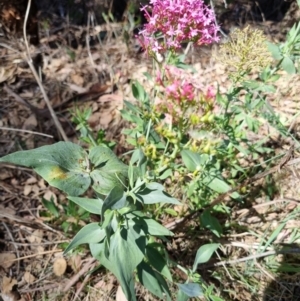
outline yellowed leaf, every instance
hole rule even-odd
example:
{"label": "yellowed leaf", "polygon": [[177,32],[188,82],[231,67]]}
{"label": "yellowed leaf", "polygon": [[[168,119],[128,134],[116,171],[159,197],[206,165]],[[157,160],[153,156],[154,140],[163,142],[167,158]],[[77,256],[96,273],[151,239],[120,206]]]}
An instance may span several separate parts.
{"label": "yellowed leaf", "polygon": [[55,275],[59,277],[60,276],[62,276],[65,272],[67,267],[67,263],[65,259],[62,257],[58,258],[56,258],[53,264],[53,271]]}

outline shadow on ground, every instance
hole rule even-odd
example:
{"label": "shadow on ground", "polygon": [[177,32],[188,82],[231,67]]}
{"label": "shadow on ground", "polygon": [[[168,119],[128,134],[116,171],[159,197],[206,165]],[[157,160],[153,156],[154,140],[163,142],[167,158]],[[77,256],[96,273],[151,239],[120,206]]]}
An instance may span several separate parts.
{"label": "shadow on ground", "polygon": [[285,254],[279,254],[275,257],[280,262],[279,267],[275,270],[277,277],[271,281],[265,290],[264,293],[263,301],[300,301],[300,245],[287,246],[283,247],[279,252]]}

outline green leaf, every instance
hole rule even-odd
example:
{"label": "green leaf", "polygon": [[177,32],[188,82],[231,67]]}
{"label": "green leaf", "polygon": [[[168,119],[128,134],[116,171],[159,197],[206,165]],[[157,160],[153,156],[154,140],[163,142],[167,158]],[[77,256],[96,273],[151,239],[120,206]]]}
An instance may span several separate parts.
{"label": "green leaf", "polygon": [[68,199],[75,203],[87,211],[91,213],[100,215],[103,203],[103,200],[99,198],[95,199],[86,198],[76,197],[70,197],[69,195]]}
{"label": "green leaf", "polygon": [[136,194],[137,198],[143,203],[145,204],[166,203],[181,205],[181,203],[176,199],[170,196],[170,195],[163,191],[164,187],[160,184],[156,183],[150,183],[146,185],[146,188],[140,191]]}
{"label": "green leaf", "polygon": [[134,97],[141,102],[143,102],[147,101],[147,94],[144,89],[142,85],[137,81],[135,81],[132,85],[132,92]]}
{"label": "green leaf", "polygon": [[214,252],[216,251],[219,246],[220,245],[216,243],[212,243],[210,244],[206,244],[200,247],[197,252],[193,266],[193,272],[195,272],[197,268],[198,264],[204,263],[208,261],[211,257]]}
{"label": "green leaf", "polygon": [[42,202],[44,206],[48,209],[53,216],[57,218],[58,216],[59,218],[59,211],[56,205],[54,204],[53,197],[51,197],[50,201],[49,201],[44,198],[42,198]]}
{"label": "green leaf", "polygon": [[180,290],[189,297],[199,297],[203,296],[203,293],[201,288],[199,284],[195,283],[191,283],[179,284],[179,283],[177,284]]}
{"label": "green leaf", "polygon": [[219,193],[224,193],[230,190],[231,188],[224,180],[220,179],[216,176],[212,175],[209,175],[203,180],[203,184],[205,184],[211,189]]}
{"label": "green leaf", "polygon": [[116,156],[108,147],[98,146],[91,149],[89,156],[90,161],[93,165],[93,170],[90,174],[93,181],[93,189],[101,194],[106,195],[116,186],[123,189],[123,184],[126,185],[128,177],[128,166],[119,160]]}
{"label": "green leaf", "polygon": [[143,217],[139,217],[133,213],[128,215],[130,218],[132,215],[132,219],[131,217],[128,222],[133,228],[137,233],[140,233],[140,230],[144,230],[143,231],[146,236],[148,234],[156,236],[173,236],[174,234],[166,228],[154,220],[149,218]]}
{"label": "green leaf", "polygon": [[219,238],[222,233],[222,227],[218,220],[218,219],[211,215],[211,213],[207,210],[205,210],[200,217],[201,222],[202,226],[210,230]]}
{"label": "green leaf", "polygon": [[143,261],[138,265],[137,270],[137,272],[138,278],[141,284],[153,294],[158,297],[162,299],[163,297],[163,291],[158,281],[155,276],[156,276],[154,270],[144,261]]}
{"label": "green leaf", "polygon": [[82,228],[75,236],[69,245],[64,252],[64,254],[68,253],[69,251],[82,244],[91,243],[97,243],[101,241],[105,238],[106,235],[105,230],[101,229],[101,228],[98,223],[90,223]]}
{"label": "green leaf", "polygon": [[[117,266],[115,261],[110,257],[112,256],[106,257],[105,254],[105,242],[96,244],[91,244],[89,245],[91,252],[92,256],[98,260],[103,266],[113,273],[120,282],[123,291],[126,296],[128,301],[136,301],[134,286],[134,280],[133,273],[130,273],[124,276],[119,270],[118,266]],[[119,264],[120,260],[118,260]]]}
{"label": "green leaf", "polygon": [[20,151],[0,158],[0,162],[5,162],[32,168],[52,186],[57,188],[63,191],[69,195],[76,196],[83,194],[87,190],[91,183],[91,180],[86,169],[87,155],[85,151],[79,146],[70,142],[59,142],[49,146],[43,146],[34,150]]}
{"label": "green leaf", "polygon": [[113,188],[105,199],[102,207],[101,214],[102,218],[104,218],[104,214],[107,209],[113,210],[117,210],[122,208],[125,207],[126,203],[126,196],[124,193],[123,189],[117,186]]}
{"label": "green leaf", "polygon": [[178,290],[178,291],[176,301],[187,301],[189,298],[190,297],[183,292],[184,291]]}
{"label": "green leaf", "polygon": [[172,278],[170,271],[167,265],[166,261],[160,253],[159,251],[152,247],[148,244],[146,248],[146,255],[152,267],[153,267],[160,273],[165,277],[171,282],[173,281]]}
{"label": "green leaf", "polygon": [[178,212],[171,208],[164,208],[164,212],[175,217],[179,216],[178,215]]}
{"label": "green leaf", "polygon": [[291,58],[287,56],[285,56],[284,59],[283,59],[281,64],[283,69],[289,74],[295,74],[296,72],[296,70],[293,62]]}
{"label": "green leaf", "polygon": [[181,153],[182,158],[185,165],[188,169],[189,171],[193,172],[198,169],[201,165],[201,157],[200,155],[189,150],[183,150]]}
{"label": "green leaf", "polygon": [[138,115],[142,113],[139,107],[135,105],[128,101],[124,100],[124,103],[127,108]]}
{"label": "green leaf", "polygon": [[268,42],[267,41],[268,48],[272,55],[275,60],[281,60],[282,58],[282,54],[280,50],[279,46],[276,45],[272,43]]}
{"label": "green leaf", "polygon": [[101,263],[114,273],[120,282],[124,293],[128,300],[136,300],[135,296],[133,282],[133,272],[140,262],[143,260],[144,254],[142,251],[145,246],[145,238],[138,235],[134,230],[130,229],[121,228],[116,231],[114,235],[111,236],[109,250],[109,258],[105,258],[104,251],[100,252],[100,257],[99,259]]}
{"label": "green leaf", "polygon": [[138,265],[137,270],[137,272],[139,280],[144,287],[148,289],[151,293],[158,297],[162,299],[164,298],[164,294],[166,291],[168,296],[170,299],[170,294],[166,281],[155,271],[144,261],[143,261]]}

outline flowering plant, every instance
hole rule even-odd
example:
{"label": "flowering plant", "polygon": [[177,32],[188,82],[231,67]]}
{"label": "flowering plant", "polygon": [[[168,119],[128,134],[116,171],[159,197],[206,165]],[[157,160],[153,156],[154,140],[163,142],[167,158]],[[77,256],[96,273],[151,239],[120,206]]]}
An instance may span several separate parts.
{"label": "flowering plant", "polygon": [[[139,104],[135,105],[125,101],[126,108],[122,112],[123,118],[131,122],[131,128],[123,131],[134,148],[129,164],[123,163],[106,145],[99,145],[98,140],[87,138],[95,143],[87,150],[76,144],[63,142],[33,150],[17,152],[0,158],[0,162],[7,162],[31,167],[51,185],[65,192],[69,200],[93,214],[99,215],[101,222],[88,223],[76,235],[65,251],[69,252],[79,245],[88,243],[93,256],[116,276],[128,301],[136,301],[135,284],[136,279],[159,299],[175,300],[169,285],[178,285],[177,301],[185,301],[190,297],[199,297],[206,293],[208,300],[220,300],[213,292],[213,286],[207,287],[197,271],[198,265],[207,262],[220,245],[213,240],[222,236],[223,229],[218,219],[213,216],[214,204],[219,205],[219,213],[230,213],[230,209],[220,205],[214,197],[223,193],[232,198],[241,198],[240,194],[231,190],[237,180],[236,175],[248,175],[239,161],[239,156],[265,154],[268,150],[262,146],[263,142],[253,143],[247,137],[245,129],[255,132],[258,128],[257,114],[262,111],[267,112],[263,117],[271,119],[263,93],[274,88],[266,83],[274,81],[274,72],[267,69],[262,74],[260,83],[252,81],[242,82],[253,67],[262,68],[271,62],[264,59],[266,49],[257,42],[263,41],[263,35],[258,32],[245,31],[236,33],[236,39],[225,46],[223,52],[236,73],[232,75],[234,85],[224,96],[214,92],[212,87],[203,87],[184,63],[184,58],[175,53],[187,42],[200,46],[218,41],[218,27],[215,23],[214,12],[200,0],[151,0],[149,5],[142,7],[148,22],[140,33],[139,38],[146,52],[157,61],[158,54],[167,53],[165,61],[158,64],[153,88],[149,93],[137,82],[132,83],[132,91]],[[184,268],[169,258],[165,246],[168,242],[166,236],[173,236],[172,227],[160,224],[159,217],[168,215],[177,216],[182,213],[173,206],[185,205],[201,229],[207,228],[214,234],[208,243],[198,248],[192,268]],[[185,283],[174,282],[170,267],[177,267],[186,274]],[[272,48],[282,64],[287,57],[284,48]],[[85,122],[78,118],[83,136],[91,134]],[[90,188],[94,191],[94,199],[81,196]],[[299,41],[298,27],[292,31],[291,37],[295,36],[294,41]],[[264,50],[261,55],[251,52],[260,50]],[[232,66],[232,55],[236,60]],[[164,189],[172,190],[170,195]],[[241,97],[240,91],[247,92]],[[295,52],[295,47],[289,47]]]}
{"label": "flowering plant", "polygon": [[[140,33],[142,46],[149,52],[162,53],[168,50],[177,50],[182,47],[182,43],[191,42],[197,45],[206,45],[214,42],[218,42],[219,38],[217,34],[219,29],[215,22],[215,16],[213,11],[205,5],[203,0],[182,0],[178,1],[168,0],[150,0],[151,8],[150,5],[145,5],[142,9],[148,22]],[[164,38],[162,42],[158,41],[160,37]],[[152,8],[152,14],[148,13]]]}

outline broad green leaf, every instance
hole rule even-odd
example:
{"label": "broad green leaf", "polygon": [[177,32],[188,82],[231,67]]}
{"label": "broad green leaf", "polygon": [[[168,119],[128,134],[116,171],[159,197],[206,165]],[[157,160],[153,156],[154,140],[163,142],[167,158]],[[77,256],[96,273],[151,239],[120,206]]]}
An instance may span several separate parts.
{"label": "broad green leaf", "polygon": [[126,203],[126,196],[124,193],[123,189],[117,186],[115,186],[109,193],[107,197],[105,199],[102,207],[101,214],[102,218],[104,218],[104,214],[107,209],[113,210],[117,210],[122,208],[125,207]]}
{"label": "broad green leaf", "polygon": [[216,175],[209,175],[203,180],[203,184],[205,184],[211,189],[219,193],[224,193],[230,190],[231,187],[223,180],[218,178]]}
{"label": "broad green leaf", "polygon": [[158,177],[160,180],[164,180],[166,179],[172,175],[172,169],[170,168],[171,169],[167,169]]}
{"label": "broad green leaf", "polygon": [[141,284],[154,295],[162,299],[163,297],[163,291],[156,277],[154,270],[144,261],[143,261],[138,265],[137,270],[137,272],[138,278]]}
{"label": "broad green leaf", "polygon": [[281,64],[283,69],[289,74],[295,74],[296,72],[296,70],[293,62],[291,58],[287,56],[286,55],[283,59]]}
{"label": "broad green leaf", "polygon": [[116,276],[120,282],[124,293],[129,300],[133,300],[134,293],[129,285],[133,278],[133,273],[137,266],[143,259],[144,255],[138,246],[136,240],[140,237],[133,230],[129,231],[125,228],[121,228],[111,237],[110,244],[110,252],[109,259],[113,265],[113,267],[116,272]]}
{"label": "broad green leaf", "polygon": [[173,236],[174,234],[169,230],[157,222],[153,219],[149,219],[145,218],[144,220],[147,226],[147,230],[150,235],[159,236]]}
{"label": "broad green leaf", "polygon": [[178,290],[177,297],[176,296],[176,301],[187,301],[189,298],[190,297],[183,292],[184,291]]}
{"label": "broad green leaf", "polygon": [[68,199],[75,203],[87,211],[91,213],[100,215],[103,203],[103,200],[99,198],[95,199],[86,198],[78,197],[70,197],[69,195]]}
{"label": "broad green leaf", "polygon": [[132,226],[134,230],[139,234],[141,229],[142,230],[146,236],[147,235],[149,234],[155,236],[173,236],[174,234],[166,228],[154,220],[149,218],[135,216],[133,213],[134,217],[130,219],[129,218],[128,224]]}
{"label": "broad green leaf", "polygon": [[148,245],[147,244],[146,251],[146,255],[152,267],[153,267],[160,273],[164,276],[171,282],[172,282],[172,277],[169,269],[167,265],[166,261],[163,257],[159,252],[159,251],[152,247]]}
{"label": "broad green leaf", "polygon": [[79,146],[70,142],[58,142],[56,144],[45,146],[32,150],[16,152],[0,158],[0,162],[5,162],[28,167],[32,168],[52,186],[61,190],[69,195],[76,196],[83,194],[87,190],[91,183],[90,177],[88,173],[87,155],[85,151]]}
{"label": "broad green leaf", "polygon": [[105,238],[106,234],[104,229],[101,229],[100,225],[97,223],[90,223],[82,228],[75,236],[69,245],[64,252],[64,254],[65,254],[76,247],[82,244],[91,243],[97,243],[101,241]]}
{"label": "broad green leaf", "polygon": [[199,284],[195,283],[191,283],[179,284],[179,283],[177,284],[180,290],[189,297],[199,297],[203,296],[203,293],[201,288]]}
{"label": "broad green leaf", "polygon": [[136,301],[134,286],[134,280],[133,273],[131,276],[127,277],[127,283],[122,284],[122,278],[119,272],[119,270],[115,263],[105,256],[105,243],[99,243],[97,244],[91,244],[89,245],[92,256],[98,260],[103,266],[113,273],[120,282],[122,289],[128,300],[129,301]]}
{"label": "broad green leaf", "polygon": [[219,238],[222,233],[222,227],[218,219],[211,215],[211,213],[207,210],[205,210],[201,215],[200,217],[201,223],[202,226],[210,230]]}
{"label": "broad green leaf", "polygon": [[151,184],[147,184],[146,188],[140,191],[136,194],[137,198],[143,203],[145,204],[166,203],[181,205],[181,203],[176,199],[170,196],[170,195],[163,191],[163,189],[164,189],[162,185],[157,183],[149,183]]}
{"label": "broad green leaf", "polygon": [[128,170],[128,166],[119,160],[116,156],[109,148],[101,146],[96,147],[92,148],[89,154],[89,159],[93,165],[93,169],[90,175],[93,181],[93,189],[101,194],[106,195],[116,186],[123,189],[123,184],[125,185],[127,184]]}
{"label": "broad green leaf", "polygon": [[182,158],[185,165],[188,169],[189,171],[193,172],[198,169],[201,165],[201,158],[200,154],[198,154],[189,150],[183,150],[181,153]]}
{"label": "broad green leaf", "polygon": [[132,92],[134,97],[141,102],[145,102],[147,99],[147,95],[142,85],[137,81],[136,80],[133,84],[132,82]]}
{"label": "broad green leaf", "polygon": [[195,272],[197,268],[198,264],[204,263],[208,261],[211,257],[214,252],[218,249],[219,245],[220,244],[214,243],[210,243],[212,244],[206,244],[200,247],[197,252],[193,266],[193,272]]}
{"label": "broad green leaf", "polygon": [[166,291],[168,292],[168,296],[170,299],[170,294],[166,281],[155,271],[144,261],[142,261],[138,266],[137,268],[137,272],[139,280],[143,286],[156,296],[162,299],[164,298],[164,292]]}
{"label": "broad green leaf", "polygon": [[275,60],[281,60],[282,58],[282,54],[280,50],[279,46],[276,45],[272,43],[268,42],[267,41],[268,48],[272,55]]}

